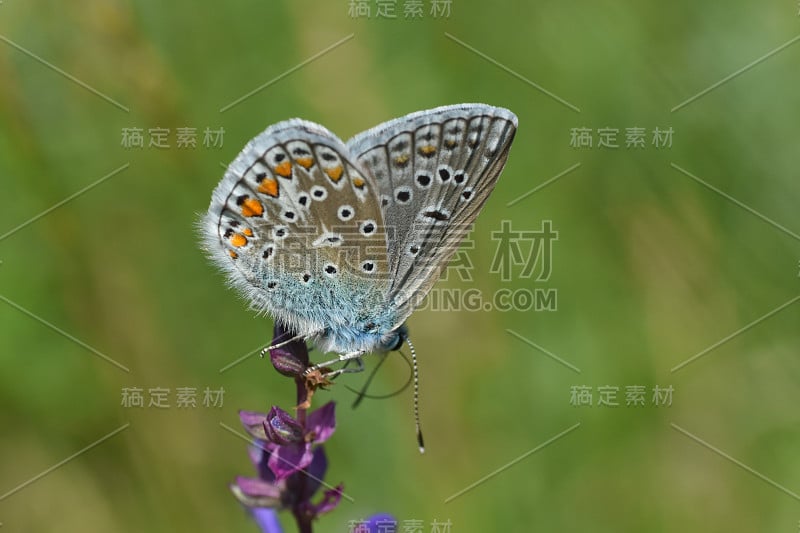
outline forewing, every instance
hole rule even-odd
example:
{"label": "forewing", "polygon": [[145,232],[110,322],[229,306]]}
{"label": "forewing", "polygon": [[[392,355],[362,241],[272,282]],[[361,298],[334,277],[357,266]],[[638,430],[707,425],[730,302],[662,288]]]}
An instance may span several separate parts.
{"label": "forewing", "polygon": [[299,333],[308,334],[356,319],[360,309],[371,309],[382,302],[388,289],[385,235],[376,186],[367,172],[360,170],[342,142],[324,127],[310,122],[294,119],[272,126],[250,141],[229,167],[213,194],[211,204],[203,222],[204,241],[211,256],[228,274],[230,282],[246,295],[257,310],[266,311]]}
{"label": "forewing", "polygon": [[409,315],[438,279],[491,193],[504,166],[517,126],[517,117],[508,110],[481,104],[461,104],[414,113],[383,124],[356,136],[347,143],[349,150],[363,167],[374,176],[379,190],[388,239],[390,285],[388,295],[398,308],[400,322]]}

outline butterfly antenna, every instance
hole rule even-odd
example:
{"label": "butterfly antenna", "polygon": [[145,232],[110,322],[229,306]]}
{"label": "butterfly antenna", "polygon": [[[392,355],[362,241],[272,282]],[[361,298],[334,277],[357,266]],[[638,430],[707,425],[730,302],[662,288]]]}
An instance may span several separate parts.
{"label": "butterfly antenna", "polygon": [[413,371],[413,383],[414,387],[413,396],[413,405],[417,440],[420,453],[424,453],[425,450],[419,415],[419,372],[415,349],[409,338],[405,339],[409,347],[411,355]]}

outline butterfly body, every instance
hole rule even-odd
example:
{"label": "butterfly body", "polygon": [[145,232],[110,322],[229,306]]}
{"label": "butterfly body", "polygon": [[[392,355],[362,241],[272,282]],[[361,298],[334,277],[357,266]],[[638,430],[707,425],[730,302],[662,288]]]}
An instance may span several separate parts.
{"label": "butterfly body", "polygon": [[511,111],[480,104],[463,104],[414,113],[373,128],[344,143],[322,126],[296,118],[273,125],[249,142],[229,167],[215,191],[201,227],[205,246],[213,260],[228,274],[229,282],[250,300],[252,307],[273,317],[295,333],[312,341],[321,351],[347,354],[397,349],[408,334],[404,322],[434,284],[489,195],[506,160],[518,121]]}

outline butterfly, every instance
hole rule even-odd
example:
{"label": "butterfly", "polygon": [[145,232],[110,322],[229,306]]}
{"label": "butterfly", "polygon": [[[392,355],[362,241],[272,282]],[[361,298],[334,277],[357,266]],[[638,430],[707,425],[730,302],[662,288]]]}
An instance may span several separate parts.
{"label": "butterfly", "polygon": [[360,358],[364,353],[397,350],[409,339],[405,322],[438,279],[491,193],[505,164],[517,128],[518,118],[509,110],[482,104],[459,104],[416,112],[387,122],[359,134],[345,143],[323,126],[297,118],[274,124],[250,141],[230,165],[212,195],[210,206],[201,223],[202,238],[211,258],[227,275],[229,282],[247,298],[255,310],[269,314],[298,338],[311,341],[320,351],[340,354],[333,362]]}

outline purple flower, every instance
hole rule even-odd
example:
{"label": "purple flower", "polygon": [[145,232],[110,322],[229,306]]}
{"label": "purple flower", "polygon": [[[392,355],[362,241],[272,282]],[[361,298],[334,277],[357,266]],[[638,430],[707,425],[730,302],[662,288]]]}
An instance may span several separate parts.
{"label": "purple flower", "polygon": [[251,450],[251,456],[259,473],[259,478],[238,477],[231,485],[231,490],[238,500],[247,507],[252,509],[256,508],[289,509],[296,515],[300,515],[311,520],[334,509],[341,499],[343,488],[342,484],[323,492],[322,497],[315,503],[311,501],[321,486],[327,467],[327,460],[323,447],[317,446],[311,455],[311,459],[303,470],[295,470],[289,475],[279,479],[269,462],[275,451],[282,447],[269,443],[261,443],[264,448],[255,446]]}
{"label": "purple flower", "polygon": [[263,423],[267,440],[272,442],[281,446],[285,446],[298,443],[304,440],[304,427],[288,413],[278,407],[272,406]]}
{"label": "purple flower", "polygon": [[[241,421],[250,434],[258,439],[265,439],[270,454],[267,460],[267,465],[272,473],[279,481],[305,468],[313,461],[313,445],[326,441],[335,430],[335,404],[330,402],[324,406],[308,415],[304,426],[285,411],[274,406],[267,415],[245,411],[240,413]],[[254,425],[260,421],[263,429],[259,431]]]}
{"label": "purple flower", "polygon": [[[334,509],[342,498],[343,484],[324,491],[321,496],[317,495],[323,482],[328,463],[322,444],[335,432],[335,404],[331,402],[308,414],[307,408],[315,388],[330,383],[323,379],[310,384],[304,372],[310,365],[307,348],[303,341],[295,341],[282,347],[270,351],[271,362],[280,373],[294,378],[297,391],[297,417],[274,405],[267,414],[252,411],[240,410],[240,419],[245,429],[255,441],[248,452],[258,474],[256,478],[238,477],[230,486],[232,493],[250,512],[263,532],[280,533],[275,510],[291,510],[301,532],[310,531],[313,519]],[[290,333],[276,326],[274,338],[278,340],[292,337]]]}
{"label": "purple flower", "polygon": [[271,508],[278,507],[282,504],[282,488],[280,485],[256,478],[248,478],[239,476],[230,487],[236,497],[247,507],[267,507]]}
{"label": "purple flower", "polygon": [[270,455],[267,464],[270,470],[275,476],[277,480],[282,480],[306,468],[313,461],[313,454],[310,443],[297,443],[284,446],[276,446]]}
{"label": "purple flower", "polygon": [[244,410],[240,410],[239,413],[240,419],[246,431],[254,438],[260,440],[266,440],[267,438],[265,430],[266,415],[258,412]]}
{"label": "purple flower", "polygon": [[251,510],[251,513],[255,521],[263,533],[283,533],[283,530],[277,517],[277,512],[271,508],[256,508]]}
{"label": "purple flower", "polygon": [[306,438],[318,443],[326,442],[333,433],[335,429],[335,403],[331,401],[308,415],[306,423],[306,427],[307,431]]}
{"label": "purple flower", "polygon": [[351,533],[399,533],[398,522],[391,514],[381,513],[372,516],[365,520],[361,521],[353,522],[350,529]]}

